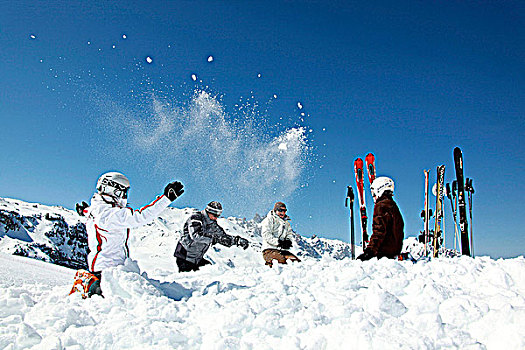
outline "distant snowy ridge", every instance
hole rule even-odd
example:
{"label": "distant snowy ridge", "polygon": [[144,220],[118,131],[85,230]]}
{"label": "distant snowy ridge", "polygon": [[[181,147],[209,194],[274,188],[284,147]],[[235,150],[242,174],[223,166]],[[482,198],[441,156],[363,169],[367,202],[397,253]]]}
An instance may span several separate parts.
{"label": "distant snowy ridge", "polygon": [[[34,258],[72,268],[87,268],[86,257],[88,252],[86,231],[84,221],[76,212],[59,206],[50,206],[6,198],[0,198],[0,252]],[[140,255],[144,251],[162,252],[162,258],[173,259],[173,251],[183,229],[184,221],[198,209],[190,208],[181,209],[168,207],[158,218],[144,227],[132,230],[130,238],[131,256]],[[302,258],[320,259],[324,257],[340,260],[351,256],[350,244],[342,241],[322,238],[315,235],[309,238],[296,234],[292,251]],[[249,240],[250,246],[246,252],[258,264],[262,262],[261,251],[262,242],[261,229],[262,217],[256,214],[255,219],[248,220],[234,217],[220,218],[218,222],[228,234],[241,236]],[[223,260],[230,266],[234,264],[234,256],[228,256],[226,248],[216,244],[206,255],[216,262]],[[424,246],[412,237],[404,240],[403,252],[409,252],[416,258],[422,257]],[[443,248],[441,256],[455,257],[455,252]],[[361,245],[355,245],[356,256],[362,252]]]}
{"label": "distant snowy ridge", "polygon": [[86,268],[87,239],[85,226],[76,212],[57,206],[48,206],[36,203],[28,203],[20,200],[5,198],[0,198],[0,252],[34,258],[73,268]]}
{"label": "distant snowy ridge", "polygon": [[[14,199],[0,198],[0,252],[30,257],[68,267],[75,268],[86,268],[87,239],[84,221],[76,212],[59,206],[49,206],[36,203],[30,203]],[[154,251],[164,251],[164,258],[172,258],[175,245],[182,231],[185,220],[197,209],[189,208],[180,209],[169,207],[156,219],[150,224],[138,229],[133,230],[130,238],[131,242],[131,247],[135,246],[139,249],[132,249],[131,254],[141,254],[142,247],[146,246]],[[342,259],[350,256],[350,244],[340,241],[315,237],[310,239],[296,234],[296,242],[293,251],[302,257],[320,258],[324,256],[330,256],[335,259]],[[228,234],[241,236],[249,240],[250,246],[247,252],[259,258],[262,244],[261,227],[262,217],[257,215],[253,220],[249,220],[232,217],[219,219],[220,224]],[[218,245],[209,250],[209,254],[213,261],[223,260],[225,248]],[[227,263],[233,264],[231,258]]]}

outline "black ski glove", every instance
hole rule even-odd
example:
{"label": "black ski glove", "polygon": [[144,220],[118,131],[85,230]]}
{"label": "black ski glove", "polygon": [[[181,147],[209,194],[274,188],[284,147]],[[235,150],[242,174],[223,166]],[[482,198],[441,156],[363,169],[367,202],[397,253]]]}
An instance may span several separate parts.
{"label": "black ski glove", "polygon": [[165,189],[164,190],[164,194],[169,200],[173,201],[179,197],[184,193],[183,184],[177,180],[166,185]]}
{"label": "black ski glove", "polygon": [[249,241],[248,240],[243,238],[239,236],[235,236],[233,241],[235,245],[242,247],[245,251],[247,249],[249,245]]}
{"label": "black ski glove", "polygon": [[292,247],[292,243],[291,240],[287,239],[281,240],[280,238],[278,241],[278,247],[284,250],[290,249]]}
{"label": "black ski glove", "polygon": [[365,261],[369,260],[374,257],[374,253],[373,255],[372,251],[365,249],[365,250],[362,254],[357,257],[358,260]]}
{"label": "black ski glove", "polygon": [[76,204],[75,208],[77,212],[80,216],[84,216],[83,210],[84,211],[89,205],[84,201],[83,200],[81,204],[77,203]]}

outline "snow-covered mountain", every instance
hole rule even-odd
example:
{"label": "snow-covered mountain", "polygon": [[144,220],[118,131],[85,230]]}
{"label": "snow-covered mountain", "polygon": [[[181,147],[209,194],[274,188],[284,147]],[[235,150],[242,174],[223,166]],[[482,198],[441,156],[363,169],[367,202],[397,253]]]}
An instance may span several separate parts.
{"label": "snow-covered mountain", "polygon": [[[35,258],[60,265],[73,268],[86,268],[87,244],[86,229],[82,218],[75,212],[62,207],[30,203],[14,199],[0,198],[0,252]],[[161,252],[166,259],[171,258],[185,221],[195,209],[189,208],[181,209],[169,207],[152,223],[142,228],[133,230],[131,237],[131,247],[136,246],[137,255],[143,250]],[[342,259],[350,256],[350,245],[344,242],[316,237],[308,238],[297,235],[294,253],[301,257],[320,258],[327,255],[335,259]],[[249,220],[232,217],[219,219],[219,223],[229,234],[242,236],[250,240],[250,247],[245,255],[256,255],[260,257],[262,243],[261,230],[261,217],[257,215],[254,219]],[[223,256],[224,247],[216,246],[208,254],[212,260],[220,260]],[[228,260],[228,264],[234,264],[233,260]]]}
{"label": "snow-covered mountain", "polygon": [[36,203],[29,203],[14,199],[0,198],[0,252],[34,258],[73,268],[86,268],[87,242],[86,229],[77,213],[58,206],[48,206]]}

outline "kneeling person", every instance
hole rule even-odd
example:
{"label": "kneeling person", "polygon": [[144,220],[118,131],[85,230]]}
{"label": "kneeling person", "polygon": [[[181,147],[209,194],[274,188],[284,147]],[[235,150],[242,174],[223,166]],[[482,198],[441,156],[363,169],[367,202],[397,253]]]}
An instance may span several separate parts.
{"label": "kneeling person", "polygon": [[394,184],[393,180],[387,177],[378,177],[371,183],[371,188],[375,204],[374,208],[372,229],[373,227],[373,232],[368,245],[364,251],[357,259],[364,261],[374,258],[380,259],[384,257],[392,259],[396,258],[401,252],[403,244],[404,234],[404,222],[399,208],[393,198],[394,188]]}
{"label": "kneeling person", "polygon": [[85,283],[89,283],[88,297],[94,294],[102,295],[100,284],[102,272],[111,267],[122,265],[129,256],[128,241],[131,229],[140,227],[153,221],[163,210],[184,193],[183,185],[177,181],[167,184],[162,195],[158,196],[154,201],[138,210],[127,207],[127,199],[130,183],[126,176],[117,172],[109,172],[102,175],[97,182],[96,192],[93,196],[89,205],[85,202],[76,205],[76,209],[79,215],[87,217],[86,226],[88,241],[89,252],[87,259],[89,271],[79,271],[76,277],[75,284],[85,285]]}
{"label": "kneeling person", "polygon": [[248,240],[238,236],[233,236],[229,235],[218,225],[217,220],[220,216],[222,212],[222,205],[216,201],[211,201],[205,209],[194,214],[185,222],[183,232],[176,248],[174,255],[176,258],[176,262],[180,272],[198,271],[201,266],[203,266],[211,263],[203,257],[211,245],[218,243],[227,247],[235,245],[242,247],[243,249],[247,249],[249,245]]}
{"label": "kneeling person", "polygon": [[262,223],[263,251],[263,256],[266,265],[272,267],[274,259],[282,264],[286,264],[288,260],[301,262],[299,258],[287,250],[292,247],[292,243],[291,239],[294,235],[289,222],[289,218],[286,214],[287,210],[285,204],[281,202],[277,202],[274,206],[274,210],[270,211]]}

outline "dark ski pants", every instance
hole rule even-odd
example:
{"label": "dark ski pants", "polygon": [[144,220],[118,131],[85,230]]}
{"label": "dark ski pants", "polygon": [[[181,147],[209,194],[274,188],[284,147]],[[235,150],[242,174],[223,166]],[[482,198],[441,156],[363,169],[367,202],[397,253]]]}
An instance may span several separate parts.
{"label": "dark ski pants", "polygon": [[299,258],[290,252],[285,250],[271,249],[265,249],[262,254],[265,261],[265,265],[267,265],[271,267],[273,266],[273,260],[277,260],[279,264],[287,264],[287,260],[299,262],[301,261]]}
{"label": "dark ski pants", "polygon": [[99,295],[103,297],[102,292],[100,285],[101,277],[101,272],[91,272],[92,274],[98,278],[98,280],[92,283],[89,289],[88,293],[88,297],[90,297],[96,294],[97,295]]}
{"label": "dark ski pants", "polygon": [[206,265],[211,264],[211,262],[203,258],[198,264],[195,264],[185,260],[177,257],[176,260],[177,265],[179,269],[179,272],[186,272],[195,271],[199,270],[199,268]]}

